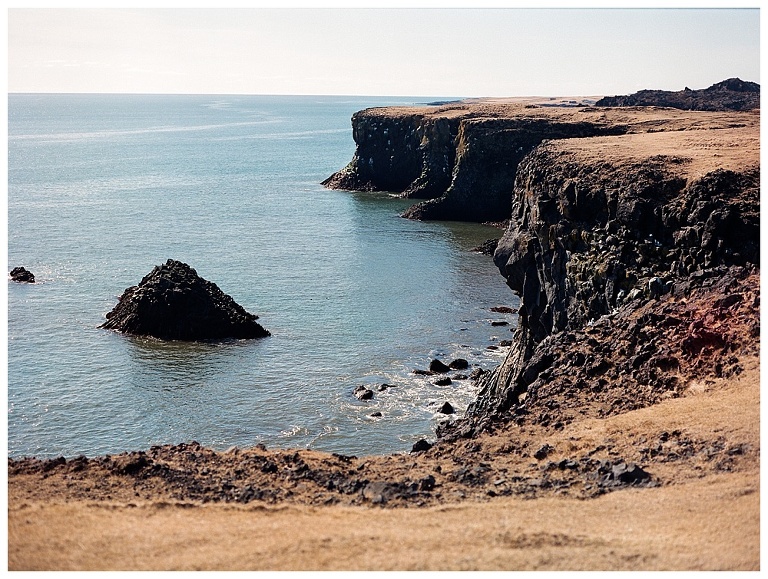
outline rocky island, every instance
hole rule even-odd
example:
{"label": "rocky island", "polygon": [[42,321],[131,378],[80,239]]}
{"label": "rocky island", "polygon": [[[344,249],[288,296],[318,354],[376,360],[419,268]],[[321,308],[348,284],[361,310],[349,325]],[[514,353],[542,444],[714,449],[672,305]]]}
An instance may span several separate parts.
{"label": "rocky island", "polygon": [[[350,164],[324,182],[331,188],[392,191],[419,200],[404,217],[504,223],[492,258],[510,289],[520,297],[517,328],[503,364],[477,378],[478,398],[463,417],[440,425],[433,440],[418,442],[409,454],[355,457],[304,450],[239,449],[217,452],[193,442],[95,458],[9,460],[9,559],[26,568],[68,568],[60,553],[73,553],[70,568],[157,568],[157,560],[176,568],[221,568],[308,569],[759,569],[759,417],[759,176],[759,108],[723,106],[732,94],[753,86],[730,79],[716,89],[707,106],[673,108],[668,101],[610,101],[599,105],[553,106],[549,99],[490,99],[429,106],[371,109],[357,112],[351,119],[357,150]],[[207,540],[226,541],[237,554],[219,561],[198,553]],[[100,550],[106,530],[134,548]],[[78,529],[72,542],[56,539],[70,534],[73,519]]]}
{"label": "rocky island", "polygon": [[131,335],[146,336],[168,340],[196,341],[205,340],[219,340],[231,338],[250,339],[265,337],[271,334],[256,321],[259,317],[248,312],[215,284],[200,277],[194,269],[182,262],[170,259],[164,264],[156,267],[142,279],[140,283],[125,290],[114,309],[106,314],[107,321],[99,327]]}

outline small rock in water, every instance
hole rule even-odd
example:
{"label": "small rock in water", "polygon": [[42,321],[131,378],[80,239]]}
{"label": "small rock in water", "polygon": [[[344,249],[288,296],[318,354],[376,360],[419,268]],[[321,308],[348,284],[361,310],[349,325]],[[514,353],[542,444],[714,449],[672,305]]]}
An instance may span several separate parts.
{"label": "small rock in water", "polygon": [[451,369],[460,370],[466,369],[470,366],[467,360],[462,358],[457,358],[450,363],[449,366]]}
{"label": "small rock in water", "polygon": [[493,255],[498,245],[499,239],[489,239],[484,242],[479,246],[472,249],[473,252],[481,253],[485,255]]}
{"label": "small rock in water", "polygon": [[436,373],[447,373],[451,368],[445,364],[441,361],[437,359],[433,359],[430,364],[429,371]]}
{"label": "small rock in water", "polygon": [[18,282],[25,283],[35,283],[35,277],[33,273],[27,270],[23,267],[16,267],[11,270],[10,275],[11,280]]}
{"label": "small rock in water", "polygon": [[437,413],[446,414],[454,414],[455,412],[454,408],[453,407],[450,403],[446,401],[440,408]]}
{"label": "small rock in water", "polygon": [[354,391],[354,396],[360,400],[368,400],[372,399],[374,395],[373,391],[369,389],[364,386],[360,385],[360,386],[356,387]]}
{"label": "small rock in water", "polygon": [[497,306],[496,307],[492,307],[491,306],[490,311],[497,313],[510,314],[516,313],[514,309],[506,306]]}
{"label": "small rock in water", "polygon": [[510,323],[507,321],[502,320],[500,321],[491,321],[491,325],[494,326],[506,326]]}
{"label": "small rock in water", "polygon": [[449,385],[453,382],[452,381],[450,377],[445,377],[437,379],[433,383],[434,385],[441,386],[445,386]]}
{"label": "small rock in water", "polygon": [[382,413],[378,411],[370,414],[369,416],[374,418],[378,418],[382,417]]}

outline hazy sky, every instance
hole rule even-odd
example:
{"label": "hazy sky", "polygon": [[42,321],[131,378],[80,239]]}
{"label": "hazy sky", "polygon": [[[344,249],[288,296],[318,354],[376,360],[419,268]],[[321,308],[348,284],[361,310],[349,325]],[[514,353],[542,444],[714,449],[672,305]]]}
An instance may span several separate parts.
{"label": "hazy sky", "polygon": [[83,92],[384,95],[433,96],[595,95],[628,93],[645,88],[675,90],[706,87],[730,76],[759,82],[759,9],[461,9],[307,9],[9,9],[8,15],[8,92]]}

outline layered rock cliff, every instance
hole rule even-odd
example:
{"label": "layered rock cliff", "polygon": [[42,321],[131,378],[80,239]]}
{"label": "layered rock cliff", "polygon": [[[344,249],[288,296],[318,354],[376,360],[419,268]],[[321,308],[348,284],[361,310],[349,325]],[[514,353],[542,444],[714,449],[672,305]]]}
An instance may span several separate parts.
{"label": "layered rock cliff", "polygon": [[[464,419],[438,428],[438,435],[444,441],[490,429],[496,419],[560,424],[567,413],[553,413],[553,409],[567,407],[600,416],[679,394],[697,373],[725,375],[739,371],[739,355],[759,348],[759,112],[696,112],[660,107],[609,107],[557,108],[531,102],[497,102],[430,108],[375,109],[359,112],[353,119],[357,152],[351,164],[325,182],[329,187],[394,191],[430,199],[408,209],[406,218],[510,222],[494,253],[494,263],[521,301],[518,328],[504,363],[480,379],[478,397]],[[736,91],[729,83],[709,94]]]}
{"label": "layered rock cliff", "polygon": [[[726,278],[731,281],[718,297],[734,300],[722,317],[745,315],[750,319],[749,337],[757,342],[760,302],[746,302],[740,288],[759,264],[759,146],[755,129],[721,129],[713,131],[637,135],[544,143],[521,162],[515,187],[512,219],[494,254],[494,260],[511,289],[521,297],[519,327],[506,361],[482,381],[479,396],[467,413],[474,418],[529,412],[531,405],[545,403],[539,392],[554,381],[554,369],[579,360],[567,373],[583,382],[571,389],[570,396],[583,396],[583,387],[623,383],[625,397],[641,400],[644,387],[646,404],[684,387],[677,374],[685,364],[681,343],[706,335],[722,359],[711,363],[712,372],[747,342],[725,338],[702,321],[700,327],[673,314],[698,291]],[[599,341],[584,332],[595,325],[608,329]],[[664,337],[679,329],[675,344]],[[594,344],[582,349],[578,343],[591,340]]]}
{"label": "layered rock cliff", "polygon": [[724,128],[734,121],[725,113],[710,113],[698,118],[690,113],[668,108],[586,107],[553,107],[547,102],[508,102],[502,101],[418,107],[397,107],[368,109],[355,113],[352,118],[353,135],[356,145],[355,155],[349,164],[323,182],[326,187],[345,190],[394,192],[409,198],[426,200],[408,209],[403,216],[420,220],[452,220],[482,222],[501,222],[509,217],[512,205],[512,193],[519,162],[544,140],[578,138],[688,129],[703,123]]}

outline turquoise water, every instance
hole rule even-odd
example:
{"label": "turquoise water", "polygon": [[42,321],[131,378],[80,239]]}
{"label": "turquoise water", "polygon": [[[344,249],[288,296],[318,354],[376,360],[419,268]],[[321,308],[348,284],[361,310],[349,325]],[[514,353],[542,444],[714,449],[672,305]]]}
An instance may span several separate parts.
{"label": "turquoise water", "polygon": [[[327,191],[318,183],[352,159],[351,113],[370,106],[415,103],[414,99],[242,96],[22,95],[9,95],[8,266],[23,265],[37,276],[37,284],[8,284],[8,443],[10,456],[98,455],[193,440],[221,450],[231,446],[306,447],[357,455],[405,451],[419,438],[431,436],[439,418],[434,412],[446,399],[462,411],[475,395],[469,380],[438,388],[410,370],[427,367],[432,357],[463,357],[481,368],[494,367],[503,354],[485,347],[511,335],[507,327],[492,327],[490,321],[506,318],[488,311],[491,306],[516,304],[490,259],[469,250],[500,232],[480,225],[414,222],[398,216],[411,202],[388,195]],[[169,258],[185,261],[259,318],[272,335],[267,339],[213,344],[164,342],[129,337],[96,328],[124,290]],[[364,403],[351,394],[358,384],[377,385],[384,382],[396,385]]]}

